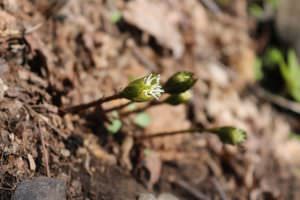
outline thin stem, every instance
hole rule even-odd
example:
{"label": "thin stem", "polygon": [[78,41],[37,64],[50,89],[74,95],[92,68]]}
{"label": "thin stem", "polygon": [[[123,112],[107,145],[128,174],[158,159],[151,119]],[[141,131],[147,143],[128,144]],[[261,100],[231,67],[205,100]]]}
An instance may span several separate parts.
{"label": "thin stem", "polygon": [[162,104],[166,102],[162,101],[158,101],[160,102],[155,101],[151,101],[151,102],[144,106],[133,110],[121,113],[119,114],[124,117],[130,115],[134,113],[142,112],[148,109],[153,106],[161,105]]}
{"label": "thin stem", "polygon": [[126,103],[125,103],[118,106],[113,107],[106,110],[103,112],[107,113],[118,110],[122,109],[128,106],[134,102],[131,101]]}
{"label": "thin stem", "polygon": [[111,101],[117,99],[122,98],[120,94],[118,92],[117,94],[110,96],[101,98],[91,102],[74,106],[69,107],[60,109],[60,113],[62,114],[71,113],[77,113],[83,110],[100,105],[105,102]]}
{"label": "thin stem", "polygon": [[159,137],[171,136],[175,135],[191,133],[198,132],[205,132],[205,129],[193,128],[189,129],[187,129],[175,131],[165,132],[158,133],[146,135],[141,136],[137,137],[138,140],[142,140],[151,139]]}

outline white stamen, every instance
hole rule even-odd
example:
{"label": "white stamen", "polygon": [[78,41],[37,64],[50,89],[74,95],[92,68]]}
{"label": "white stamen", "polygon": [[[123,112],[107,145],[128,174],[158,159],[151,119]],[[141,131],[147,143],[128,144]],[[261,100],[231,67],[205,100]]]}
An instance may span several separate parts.
{"label": "white stamen", "polygon": [[154,78],[152,74],[150,74],[144,78],[144,81],[146,85],[151,85],[151,83],[153,79]]}
{"label": "white stamen", "polygon": [[[159,82],[160,80],[160,75],[156,75],[156,76],[152,74],[148,75],[148,76],[144,78],[144,83],[147,85],[151,86],[150,89],[149,89],[145,91],[145,95],[154,97],[154,98],[158,100],[161,95],[164,91],[162,88],[162,87]],[[152,82],[155,81],[155,83]]]}

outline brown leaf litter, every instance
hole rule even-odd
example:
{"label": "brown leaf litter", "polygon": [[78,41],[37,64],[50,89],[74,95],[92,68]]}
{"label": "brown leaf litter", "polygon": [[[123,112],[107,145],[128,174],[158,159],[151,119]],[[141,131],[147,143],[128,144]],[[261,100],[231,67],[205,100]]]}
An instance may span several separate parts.
{"label": "brown leaf litter", "polygon": [[[59,12],[52,10],[51,5],[43,4],[42,8],[30,0],[18,1],[5,0],[12,6],[4,6],[0,13],[0,65],[7,70],[1,70],[0,95],[0,198],[9,199],[17,183],[32,176],[47,175],[66,180],[68,199],[134,199],[147,189],[135,180],[141,180],[149,189],[153,188],[156,193],[169,192],[183,199],[202,196],[217,199],[225,195],[229,199],[285,199],[289,194],[298,195],[295,189],[299,184],[298,160],[299,141],[289,139],[290,125],[286,117],[252,94],[242,89],[253,81],[252,67],[254,51],[250,37],[245,26],[245,9],[235,1],[232,12],[238,17],[229,17],[231,24],[204,8],[200,1],[193,0],[155,1],[138,0],[130,1],[117,0],[113,1],[92,0],[88,2],[83,0],[67,2]],[[160,106],[145,111],[152,117],[151,125],[144,130],[133,125],[131,117],[123,119],[123,126],[120,133],[113,135],[108,134],[103,127],[103,114],[101,108],[91,109],[78,115],[58,116],[57,111],[58,107],[92,101],[100,97],[110,95],[124,86],[130,78],[138,77],[150,72],[152,70],[161,73],[163,80],[176,71],[181,70],[193,71],[199,79],[193,91],[193,100],[189,105],[176,107]],[[248,139],[243,148],[239,148],[223,145],[216,137],[207,135],[189,135],[161,138],[151,141],[137,144],[130,135],[176,130],[189,127],[196,122],[208,127],[223,125],[235,125],[248,131]],[[115,24],[108,17],[112,10],[119,10],[123,15],[122,21]],[[40,24],[44,25],[23,37],[25,24]],[[13,49],[6,43],[16,36],[19,37]],[[49,19],[44,18],[46,9],[54,12]],[[102,106],[108,108],[121,103],[117,101]],[[152,46],[153,38],[163,51],[158,51],[158,47]],[[26,48],[15,51],[19,45]],[[131,24],[134,28],[125,24]]]}

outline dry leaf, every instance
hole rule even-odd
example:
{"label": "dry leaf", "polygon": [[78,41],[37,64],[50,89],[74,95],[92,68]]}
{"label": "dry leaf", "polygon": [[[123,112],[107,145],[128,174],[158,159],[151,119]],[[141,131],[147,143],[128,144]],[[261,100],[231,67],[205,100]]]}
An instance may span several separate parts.
{"label": "dry leaf", "polygon": [[132,166],[130,158],[130,154],[132,147],[133,149],[134,142],[133,138],[128,136],[128,137],[125,138],[122,144],[121,149],[121,155],[120,162],[122,166],[129,170],[132,170]]}
{"label": "dry leaf", "polygon": [[128,2],[127,8],[124,13],[124,17],[127,22],[134,25],[156,38],[159,43],[164,46],[172,50],[174,55],[176,58],[181,57],[184,51],[184,47],[183,43],[182,38],[177,28],[178,18],[179,14],[174,12],[170,11],[170,9],[164,1],[156,1],[138,0]]}
{"label": "dry leaf", "polygon": [[29,167],[31,171],[35,171],[36,169],[36,165],[34,160],[31,154],[27,154],[28,161],[29,163]]}
{"label": "dry leaf", "polygon": [[157,183],[160,177],[161,173],[162,165],[161,160],[159,154],[153,151],[152,151],[145,153],[145,161],[144,159],[146,169],[149,171],[150,175],[150,177],[148,183],[148,187],[149,189],[152,188],[155,183]]}

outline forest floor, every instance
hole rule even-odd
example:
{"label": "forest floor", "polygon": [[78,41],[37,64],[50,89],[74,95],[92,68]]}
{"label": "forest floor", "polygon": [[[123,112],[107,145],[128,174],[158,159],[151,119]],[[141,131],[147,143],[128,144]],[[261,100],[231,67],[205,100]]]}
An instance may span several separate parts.
{"label": "forest floor", "polygon": [[[170,193],[182,199],[296,199],[300,194],[297,189],[300,185],[300,142],[290,137],[291,131],[298,128],[299,117],[273,106],[270,102],[259,97],[251,88],[256,86],[252,67],[255,61],[257,41],[250,37],[256,23],[247,16],[247,1],[236,1],[228,8],[221,10],[197,0],[168,0],[164,1],[130,0],[87,0],[68,1],[7,0],[0,3],[0,94],[0,199],[10,199],[18,183],[31,177],[46,176],[62,179],[67,183],[67,199],[79,199],[128,200],[137,199],[139,194],[149,192],[157,194]],[[112,95],[126,85],[130,79],[144,76],[151,72],[160,73],[163,83],[170,75],[181,70],[194,72],[198,80],[193,90],[193,100],[187,105],[173,106],[163,105],[150,108],[146,112],[151,121],[146,127],[140,127],[135,123],[136,115],[122,118],[122,129],[116,134],[110,133],[104,128],[110,115],[103,114],[103,110],[127,102],[120,100],[107,103],[100,107],[75,114],[59,115],[58,108],[88,102],[104,96]],[[164,137],[137,143],[132,136],[187,128],[198,122],[206,127],[232,125],[245,129],[249,137],[242,148],[222,144],[216,137],[208,135],[181,135]]]}

